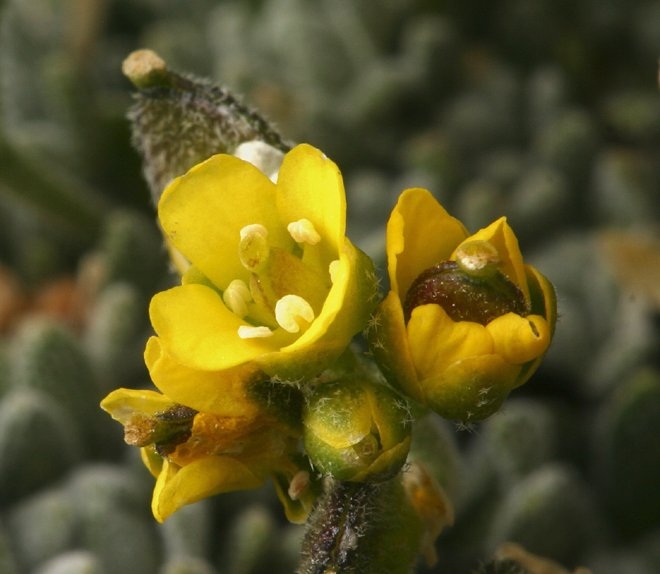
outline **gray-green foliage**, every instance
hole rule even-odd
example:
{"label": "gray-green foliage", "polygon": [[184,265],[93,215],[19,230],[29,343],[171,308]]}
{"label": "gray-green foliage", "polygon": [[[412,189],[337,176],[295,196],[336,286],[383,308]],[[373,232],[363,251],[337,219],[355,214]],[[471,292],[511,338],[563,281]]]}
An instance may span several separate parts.
{"label": "gray-green foliage", "polygon": [[660,520],[660,502],[655,494],[660,475],[660,459],[655,451],[653,437],[660,412],[660,377],[657,372],[645,370],[633,374],[614,392],[601,409],[593,438],[598,454],[597,472],[602,479],[600,483],[604,507],[612,515],[614,528],[625,537],[635,537],[654,527]]}
{"label": "gray-green foliage", "polygon": [[0,523],[0,571],[4,574],[16,574],[19,572],[17,563],[13,551],[9,537],[2,525]]}
{"label": "gray-green foliage", "polygon": [[547,465],[532,473],[520,481],[502,497],[491,526],[487,544],[493,549],[506,541],[514,540],[520,543],[527,549],[542,556],[551,556],[565,564],[574,564],[579,561],[584,548],[591,544],[596,534],[594,527],[596,523],[591,497],[587,486],[579,476],[569,469],[558,465]]}
{"label": "gray-green foliage", "polygon": [[83,352],[80,343],[68,329],[53,321],[48,320],[40,321],[27,321],[16,336],[14,343],[12,367],[13,383],[16,388],[34,390],[47,396],[63,408],[67,424],[72,427],[74,436],[79,440],[83,437],[90,437],[83,442],[91,447],[98,441],[98,418],[93,411],[102,396],[96,384],[90,362]]}
{"label": "gray-green foliage", "polygon": [[549,407],[539,402],[518,400],[505,405],[499,415],[488,420],[483,429],[483,439],[493,464],[502,481],[509,485],[513,485],[519,480],[555,457],[558,449],[557,444],[558,434],[556,428],[558,422]]}
{"label": "gray-green foliage", "polygon": [[45,562],[38,568],[34,570],[35,574],[105,574],[106,571],[103,567],[100,561],[91,553],[87,551],[77,550],[63,553]]}
{"label": "gray-green foliage", "polygon": [[5,395],[0,406],[0,475],[1,500],[5,503],[29,494],[59,479],[77,462],[82,459],[82,445],[76,426],[65,409],[49,396],[36,390],[26,389],[16,389]]}

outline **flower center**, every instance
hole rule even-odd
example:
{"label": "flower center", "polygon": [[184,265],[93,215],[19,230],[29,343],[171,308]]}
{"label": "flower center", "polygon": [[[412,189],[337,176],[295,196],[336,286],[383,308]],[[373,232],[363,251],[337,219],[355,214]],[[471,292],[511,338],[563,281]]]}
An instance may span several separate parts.
{"label": "flower center", "polygon": [[456,261],[445,261],[424,271],[414,280],[406,294],[404,305],[404,315],[407,323],[414,308],[421,305],[430,304],[439,304],[453,321],[471,321],[485,325],[496,318],[510,312],[525,316],[529,314],[529,307],[521,290],[499,270],[500,260],[499,255],[495,247],[487,241],[470,241],[460,246],[456,253]]}
{"label": "flower center", "polygon": [[[247,322],[238,328],[238,337],[245,339],[271,337],[278,328],[288,333],[295,334],[304,332],[314,320],[322,307],[332,282],[330,268],[324,270],[305,263],[305,251],[314,248],[322,239],[312,222],[306,218],[289,223],[287,230],[298,246],[293,253],[270,243],[268,229],[260,224],[247,225],[240,230],[238,253],[241,264],[250,274],[248,280],[238,279],[231,281],[221,296],[227,308]],[[312,257],[311,261],[318,260]]]}

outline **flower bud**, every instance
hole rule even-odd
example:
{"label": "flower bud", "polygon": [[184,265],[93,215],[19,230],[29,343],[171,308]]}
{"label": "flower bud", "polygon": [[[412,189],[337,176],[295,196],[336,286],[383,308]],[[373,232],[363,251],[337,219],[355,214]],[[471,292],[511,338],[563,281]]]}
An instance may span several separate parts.
{"label": "flower bud", "polygon": [[[262,142],[280,152],[288,151],[289,146],[269,123],[257,113],[244,105],[225,89],[202,79],[182,75],[168,68],[166,62],[151,50],[138,50],[127,57],[122,67],[124,73],[138,89],[133,106],[129,113],[134,143],[142,155],[144,172],[156,204],[166,185],[174,178],[184,173],[197,163],[217,153],[234,153],[244,142]],[[263,149],[242,149],[238,153],[256,160],[272,173],[276,172],[277,164],[270,151],[263,156]]]}
{"label": "flower bud", "polygon": [[364,380],[347,379],[339,381],[320,384],[310,391],[303,414],[304,444],[308,455],[314,467],[322,473],[344,481],[363,481],[383,480],[396,474],[405,462],[410,443],[410,414],[404,401],[383,385]]}

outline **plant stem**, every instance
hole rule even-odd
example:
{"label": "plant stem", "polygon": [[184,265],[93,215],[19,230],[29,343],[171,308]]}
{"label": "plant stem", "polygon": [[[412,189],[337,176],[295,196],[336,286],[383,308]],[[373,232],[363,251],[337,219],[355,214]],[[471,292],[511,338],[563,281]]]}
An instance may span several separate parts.
{"label": "plant stem", "polygon": [[302,558],[297,574],[406,574],[410,572],[419,548],[423,528],[419,519],[409,504],[399,475],[389,480],[377,483],[363,483],[332,481],[318,503],[308,523],[308,529],[303,541]]}

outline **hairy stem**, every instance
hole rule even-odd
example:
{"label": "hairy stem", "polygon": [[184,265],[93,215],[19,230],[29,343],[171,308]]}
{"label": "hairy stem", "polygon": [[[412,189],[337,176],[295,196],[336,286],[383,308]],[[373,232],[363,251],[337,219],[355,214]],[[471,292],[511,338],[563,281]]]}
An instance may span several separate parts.
{"label": "hairy stem", "polygon": [[302,549],[302,556],[298,574],[405,574],[410,572],[419,548],[420,539],[423,529],[419,519],[408,503],[401,481],[401,474],[392,479],[377,483],[358,483],[334,481],[329,485],[310,518]]}

